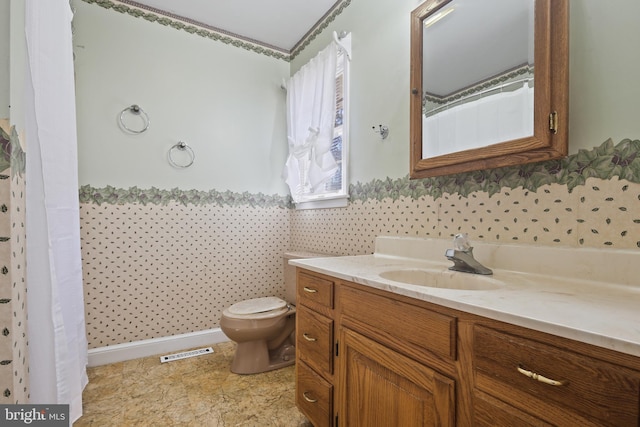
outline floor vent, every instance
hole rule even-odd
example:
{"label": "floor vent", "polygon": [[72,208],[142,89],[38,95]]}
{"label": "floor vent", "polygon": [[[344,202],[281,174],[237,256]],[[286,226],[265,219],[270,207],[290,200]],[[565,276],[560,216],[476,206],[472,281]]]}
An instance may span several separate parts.
{"label": "floor vent", "polygon": [[206,354],[209,354],[214,352],[211,346],[207,348],[205,348],[194,350],[163,356],[161,356],[160,359],[162,363],[167,362],[198,356]]}

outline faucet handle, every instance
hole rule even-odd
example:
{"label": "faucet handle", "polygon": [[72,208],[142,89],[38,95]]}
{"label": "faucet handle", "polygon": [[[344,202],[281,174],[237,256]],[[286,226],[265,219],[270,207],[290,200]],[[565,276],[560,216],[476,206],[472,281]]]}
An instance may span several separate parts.
{"label": "faucet handle", "polygon": [[469,242],[468,235],[467,233],[461,233],[455,235],[453,241],[454,248],[459,251],[468,252],[473,249],[472,248]]}

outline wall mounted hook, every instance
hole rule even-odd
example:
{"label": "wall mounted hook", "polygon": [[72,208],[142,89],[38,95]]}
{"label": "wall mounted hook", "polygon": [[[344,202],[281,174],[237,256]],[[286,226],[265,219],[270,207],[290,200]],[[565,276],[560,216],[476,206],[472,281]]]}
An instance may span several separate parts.
{"label": "wall mounted hook", "polygon": [[376,126],[372,126],[372,128],[374,132],[379,134],[381,138],[382,139],[386,139],[389,133],[389,129],[388,126],[382,125],[380,124],[376,129]]}

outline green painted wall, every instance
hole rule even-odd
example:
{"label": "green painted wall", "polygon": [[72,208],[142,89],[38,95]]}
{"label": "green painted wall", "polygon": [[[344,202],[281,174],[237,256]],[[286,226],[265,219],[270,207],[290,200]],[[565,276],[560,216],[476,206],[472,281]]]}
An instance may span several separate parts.
{"label": "green painted wall", "polygon": [[[332,31],[351,31],[353,39],[351,133],[351,183],[368,182],[375,179],[404,177],[409,172],[409,74],[410,12],[422,2],[418,0],[401,0],[392,2],[381,0],[351,0],[350,5],[299,55],[292,62],[292,73],[296,71],[330,41]],[[636,83],[640,64],[640,28],[635,21],[640,14],[640,3],[636,0],[617,0],[605,2],[598,0],[572,0],[570,11],[570,127],[569,154],[577,153],[580,148],[592,149],[611,137],[616,144],[625,138],[636,139],[640,137],[640,123],[637,106],[640,99],[640,84]],[[382,141],[371,131],[371,125],[387,124],[390,129],[389,139]]]}
{"label": "green painted wall", "polygon": [[0,118],[9,118],[9,101],[10,95],[9,86],[10,82],[9,78],[10,36],[10,7],[9,9],[10,4],[7,0],[0,2]]}
{"label": "green painted wall", "polygon": [[[280,88],[281,80],[289,75],[288,62],[126,14],[77,0],[73,2],[76,10],[74,25],[80,185],[171,189],[175,188],[205,190],[213,189],[272,194],[286,194],[286,188],[280,177],[286,156],[285,92]],[[138,135],[127,134],[119,128],[117,119],[121,111],[132,104],[139,104],[151,118],[150,130]],[[182,170],[172,167],[167,160],[168,150],[179,141],[184,141],[193,149],[196,159],[191,167]]]}

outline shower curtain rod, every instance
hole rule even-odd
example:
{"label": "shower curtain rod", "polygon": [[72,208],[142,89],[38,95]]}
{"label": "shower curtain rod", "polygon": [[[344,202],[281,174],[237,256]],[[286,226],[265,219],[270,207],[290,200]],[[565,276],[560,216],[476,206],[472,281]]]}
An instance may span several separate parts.
{"label": "shower curtain rod", "polygon": [[342,42],[342,39],[346,38],[349,34],[344,31],[341,32],[339,36],[336,31],[333,31],[333,39],[336,44],[345,52],[346,56],[349,61],[351,60],[351,53],[350,44],[349,42],[349,47],[345,46]]}

